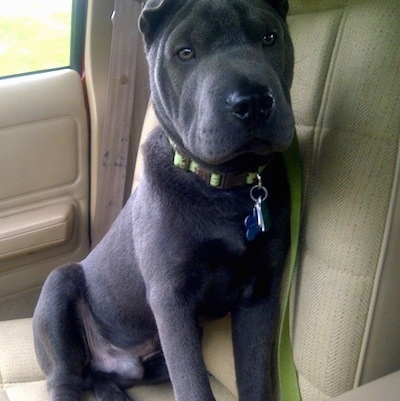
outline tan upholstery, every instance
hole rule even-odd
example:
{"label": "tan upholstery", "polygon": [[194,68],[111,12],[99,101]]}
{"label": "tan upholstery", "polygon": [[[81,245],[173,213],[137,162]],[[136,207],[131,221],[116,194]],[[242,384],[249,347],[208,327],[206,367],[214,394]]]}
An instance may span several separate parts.
{"label": "tan upholstery", "polygon": [[[369,324],[373,322],[374,296],[378,294],[387,243],[386,236],[391,225],[390,218],[395,201],[393,183],[398,184],[398,146],[400,130],[400,73],[399,52],[400,30],[400,2],[396,0],[366,0],[340,1],[293,1],[293,12],[302,13],[291,18],[290,23],[297,54],[296,71],[293,89],[293,101],[303,157],[305,182],[304,219],[300,253],[300,268],[296,287],[293,342],[295,359],[299,374],[302,396],[305,401],[321,400],[336,396],[350,389],[362,379],[365,372],[366,351],[370,342]],[[379,357],[380,368],[368,376],[370,380],[400,368],[399,327],[397,322],[400,310],[396,296],[390,310],[392,319],[384,329],[387,339],[396,339],[393,348],[382,348]],[[386,264],[385,269],[397,269],[398,260],[391,266]]]}
{"label": "tan upholstery", "polygon": [[[400,2],[396,0],[291,0],[291,15],[289,20],[296,51],[295,76],[292,95],[303,159],[304,186],[305,190],[299,273],[294,287],[293,306],[293,342],[295,359],[298,370],[303,401],[320,401],[332,398],[366,382],[400,369],[400,298],[399,251],[400,225],[399,161],[400,107]],[[32,343],[31,323],[29,319],[0,323],[0,401],[43,401],[48,399],[42,375],[35,361]],[[207,327],[204,340],[207,365],[213,377],[212,381],[217,400],[234,400],[235,384],[228,319]],[[166,385],[132,389],[136,400],[172,400],[171,389]],[[89,394],[84,400],[94,400]]]}
{"label": "tan upholstery", "polygon": [[387,401],[398,401],[400,392],[400,371],[396,371],[396,372],[357,388],[344,394],[334,398],[332,401],[378,401],[382,400]]}
{"label": "tan upholstery", "polygon": [[[48,400],[48,396],[43,374],[40,369],[35,357],[33,345],[32,330],[31,319],[17,319],[19,320],[0,322],[0,378],[1,382],[0,393],[0,401],[43,401]],[[148,400],[157,401],[173,401],[173,396],[171,388],[168,384],[153,386],[142,386],[136,387],[129,392],[136,401]],[[218,401],[232,401],[234,398],[231,393],[216,380],[211,378],[213,390],[217,397]],[[95,401],[94,395],[89,392],[85,394],[84,401]]]}

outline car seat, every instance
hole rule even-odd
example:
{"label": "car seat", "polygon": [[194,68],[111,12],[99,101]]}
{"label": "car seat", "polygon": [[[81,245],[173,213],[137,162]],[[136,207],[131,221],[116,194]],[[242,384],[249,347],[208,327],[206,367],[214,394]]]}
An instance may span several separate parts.
{"label": "car seat", "polygon": [[[320,401],[337,397],[337,401],[364,400],[398,400],[400,392],[400,245],[399,134],[400,130],[400,2],[396,0],[291,0],[288,20],[295,47],[296,59],[292,98],[302,158],[304,197],[297,278],[292,285],[292,342],[302,401]],[[33,348],[31,318],[0,322],[0,401],[43,401],[48,399],[44,378],[36,361]],[[206,326],[204,341],[204,353],[216,399],[222,401],[237,400],[228,318]],[[128,392],[138,400],[174,400],[169,384],[154,386],[138,386]],[[144,127],[144,132],[155,122],[149,111]],[[94,400],[94,396],[88,392],[83,400]]]}

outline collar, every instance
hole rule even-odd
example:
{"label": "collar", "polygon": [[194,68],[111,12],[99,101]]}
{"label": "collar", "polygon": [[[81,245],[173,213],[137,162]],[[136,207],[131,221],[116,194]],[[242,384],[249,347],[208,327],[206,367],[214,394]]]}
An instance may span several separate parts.
{"label": "collar", "polygon": [[266,165],[259,166],[257,171],[245,172],[239,174],[231,173],[214,173],[202,168],[198,163],[192,160],[180,150],[174,142],[169,137],[169,141],[174,151],[174,165],[185,171],[189,171],[199,176],[211,186],[216,188],[225,189],[230,189],[237,186],[257,184],[258,180],[258,176],[264,169]]}

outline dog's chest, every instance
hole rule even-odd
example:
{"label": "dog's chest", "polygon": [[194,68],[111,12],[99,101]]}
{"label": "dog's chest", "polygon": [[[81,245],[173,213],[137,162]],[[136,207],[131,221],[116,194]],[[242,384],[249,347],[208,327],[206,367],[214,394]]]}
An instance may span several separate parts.
{"label": "dog's chest", "polygon": [[[266,259],[268,252],[269,244],[275,235],[273,230],[257,233],[253,239],[249,240],[246,235],[249,228],[244,222],[248,216],[254,217],[255,198],[251,196],[251,186],[246,186],[227,191],[212,188],[193,174],[182,171],[174,167],[170,169],[158,170],[157,174],[148,168],[148,180],[143,183],[139,194],[144,203],[152,205],[152,213],[140,221],[152,222],[148,225],[156,229],[155,235],[151,237],[154,252],[163,252],[156,260],[162,262],[162,268],[158,267],[154,274],[160,281],[168,281],[171,285],[187,302],[191,303],[200,316],[215,318],[225,315],[238,303],[255,301],[269,291],[272,271]],[[265,203],[270,205],[270,199],[275,199],[280,191],[272,188],[271,178],[278,175],[279,169],[274,169],[275,174],[264,181],[266,186],[271,191],[271,195]],[[276,225],[274,210],[270,207],[272,228]],[[149,164],[158,156],[154,153],[154,158],[147,158]]]}
{"label": "dog's chest", "polygon": [[268,285],[265,279],[269,268],[257,257],[260,253],[257,249],[262,246],[264,241],[261,235],[256,244],[247,244],[244,240],[243,245],[239,246],[233,242],[218,238],[206,240],[193,248],[185,262],[183,290],[185,298],[189,299],[194,303],[199,315],[209,318],[218,318],[227,314],[237,303],[250,302],[257,297],[260,290],[260,283],[263,283],[263,293]]}

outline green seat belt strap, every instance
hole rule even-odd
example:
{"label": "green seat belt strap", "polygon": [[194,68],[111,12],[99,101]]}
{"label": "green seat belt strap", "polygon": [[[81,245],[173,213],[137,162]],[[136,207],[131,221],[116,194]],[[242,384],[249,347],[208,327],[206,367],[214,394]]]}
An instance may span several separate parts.
{"label": "green seat belt strap", "polygon": [[301,164],[299,148],[296,134],[292,144],[284,154],[284,159],[290,188],[291,200],[290,225],[290,241],[291,239],[289,262],[289,273],[285,293],[283,297],[281,319],[278,336],[278,373],[281,401],[301,401],[297,374],[292,351],[290,333],[290,299],[291,287],[295,271],[300,230],[301,198]]}

